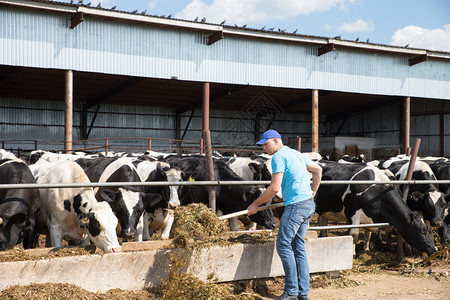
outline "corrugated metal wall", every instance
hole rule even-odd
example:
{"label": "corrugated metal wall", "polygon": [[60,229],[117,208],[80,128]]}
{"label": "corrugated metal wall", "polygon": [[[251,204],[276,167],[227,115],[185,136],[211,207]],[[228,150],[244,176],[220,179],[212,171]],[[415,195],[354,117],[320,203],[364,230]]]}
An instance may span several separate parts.
{"label": "corrugated metal wall", "polygon": [[[0,116],[0,141],[4,141],[4,148],[9,149],[22,149],[33,150],[37,140],[37,149],[44,149],[63,150],[64,128],[64,103],[60,102],[28,99],[14,99],[0,98],[0,108],[2,112]],[[101,105],[89,138],[89,140],[119,137],[130,138],[135,137],[148,138],[176,139],[175,124],[175,110],[161,107],[113,105]],[[216,148],[245,148],[253,145],[256,139],[253,134],[256,120],[244,112],[239,112],[212,110],[210,116],[210,125],[212,142]],[[311,136],[310,115],[295,115],[283,113],[272,122],[272,128],[279,130],[287,144],[296,147],[296,136]],[[196,109],[183,140],[192,141],[196,144],[187,143],[182,146],[187,148],[196,147],[198,151],[202,130],[202,109]],[[147,148],[148,140],[138,139],[117,140],[111,139],[109,143],[114,151],[119,151],[118,147],[129,147],[125,151],[141,152]],[[73,122],[73,141],[80,140],[80,107],[75,103]],[[99,140],[82,143],[74,143],[74,149],[105,145],[105,140]],[[169,146],[169,141],[152,140],[152,148],[156,150],[167,150]],[[190,111],[181,115],[181,133],[182,135],[190,117]],[[257,123],[265,128],[269,125],[269,119],[261,119]],[[88,112],[88,125],[94,116],[94,109]]]}
{"label": "corrugated metal wall", "polygon": [[190,31],[103,20],[90,17],[73,29],[69,28],[69,15],[48,12],[9,8],[1,6],[0,11],[0,40],[3,46],[0,55],[0,64],[20,66],[28,66],[169,79],[174,76],[181,80],[309,89],[420,97],[450,100],[450,88],[449,61],[432,59],[410,67],[407,55],[401,55],[341,48],[321,56],[316,55],[317,45],[312,45],[264,39],[254,39],[228,35],[222,40],[210,46],[205,45],[209,34]]}

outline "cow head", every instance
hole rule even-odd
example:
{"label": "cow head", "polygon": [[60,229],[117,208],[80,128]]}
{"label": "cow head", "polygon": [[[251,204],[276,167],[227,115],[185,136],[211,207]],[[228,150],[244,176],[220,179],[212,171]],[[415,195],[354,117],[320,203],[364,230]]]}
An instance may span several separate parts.
{"label": "cow head", "polygon": [[137,226],[144,211],[144,204],[142,198],[143,193],[137,190],[121,188],[119,188],[115,191],[108,189],[103,189],[98,191],[98,201],[106,201],[111,207],[118,220],[121,227],[121,237],[133,239],[136,233]]}
{"label": "cow head", "polygon": [[436,249],[433,238],[428,230],[426,225],[420,213],[410,212],[409,211],[407,223],[408,227],[404,226],[401,227],[397,227],[404,239],[413,247],[421,251],[425,252],[429,255],[436,251]]}
{"label": "cow head", "polygon": [[408,207],[414,211],[419,211],[423,213],[424,219],[430,221],[433,227],[440,227],[443,225],[443,221],[446,204],[446,202],[444,199],[443,194],[437,191],[429,191],[422,193],[415,191],[408,195],[407,202]]}
{"label": "cow head", "polygon": [[102,250],[107,253],[112,252],[120,252],[121,248],[118,241],[116,233],[116,229],[118,222],[117,218],[115,217],[109,204],[105,202],[95,202],[95,203],[88,213],[81,213],[77,215],[76,220],[80,227],[83,233],[88,234],[90,240]]}
{"label": "cow head", "polygon": [[440,238],[441,238],[441,242],[443,245],[447,245],[450,244],[450,214],[447,214],[447,215],[444,220],[444,225],[438,230]]}
{"label": "cow head", "polygon": [[0,205],[0,251],[1,251],[13,248],[17,244],[22,242],[23,236],[22,232],[26,225],[28,216],[28,207],[24,200],[16,198],[9,198],[2,201]]}
{"label": "cow head", "polygon": [[[261,226],[263,226],[268,229],[274,229],[276,226],[276,221],[275,221],[273,213],[271,209],[260,211],[259,210],[256,214],[249,216],[249,217],[251,221],[256,223]],[[251,186],[246,189],[246,190],[243,196],[244,199],[246,203],[251,203],[255,200],[260,196],[262,195],[262,191],[260,189],[256,187]]]}
{"label": "cow head", "polygon": [[[181,182],[183,179],[182,172],[179,168],[175,167],[163,167],[158,162],[157,169],[157,173],[161,175],[157,177],[161,177],[162,181],[167,181],[172,183]],[[164,199],[168,202],[168,208],[173,209],[180,206],[180,202],[179,197],[181,194],[182,186],[169,186],[162,188],[162,195]]]}

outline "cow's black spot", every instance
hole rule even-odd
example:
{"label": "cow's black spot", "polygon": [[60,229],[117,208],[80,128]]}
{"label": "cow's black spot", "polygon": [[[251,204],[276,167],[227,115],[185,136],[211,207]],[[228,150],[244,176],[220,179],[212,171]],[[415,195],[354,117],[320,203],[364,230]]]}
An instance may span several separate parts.
{"label": "cow's black spot", "polygon": [[96,218],[94,213],[92,213],[90,214],[89,229],[89,233],[94,237],[100,234],[100,224]]}
{"label": "cow's black spot", "polygon": [[82,199],[81,195],[79,194],[75,196],[73,200],[73,205],[74,211],[75,211],[77,215],[82,213],[83,212],[79,209],[81,205]]}
{"label": "cow's black spot", "polygon": [[71,212],[71,205],[70,200],[66,199],[65,201],[64,199],[64,209],[68,211],[69,212]]}

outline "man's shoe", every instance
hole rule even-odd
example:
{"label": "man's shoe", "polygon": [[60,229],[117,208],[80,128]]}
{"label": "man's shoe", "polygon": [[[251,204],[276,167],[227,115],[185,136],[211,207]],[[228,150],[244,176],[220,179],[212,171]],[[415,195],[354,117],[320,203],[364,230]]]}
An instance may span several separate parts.
{"label": "man's shoe", "polygon": [[304,297],[299,295],[298,298],[298,300],[307,300],[308,298],[309,297]]}
{"label": "man's shoe", "polygon": [[284,292],[283,293],[283,294],[275,298],[275,300],[297,300],[297,296],[293,295],[289,295]]}

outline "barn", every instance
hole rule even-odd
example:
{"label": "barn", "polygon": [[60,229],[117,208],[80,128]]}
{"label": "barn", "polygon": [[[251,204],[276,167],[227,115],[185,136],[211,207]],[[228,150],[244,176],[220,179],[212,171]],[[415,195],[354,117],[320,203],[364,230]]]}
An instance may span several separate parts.
{"label": "barn", "polygon": [[450,53],[343,40],[337,38],[310,36],[267,29],[254,29],[161,17],[140,13],[93,7],[78,3],[70,4],[53,1],[13,0],[0,0],[0,104],[1,148],[13,150],[53,149],[58,150],[96,149],[125,150],[149,149],[167,150],[171,147],[198,149],[203,130],[210,130],[213,149],[251,149],[262,132],[269,128],[278,129],[286,144],[297,147],[300,136],[302,151],[317,151],[335,158],[345,153],[350,154],[365,153],[372,159],[404,152],[414,138],[422,139],[419,155],[450,156]]}

